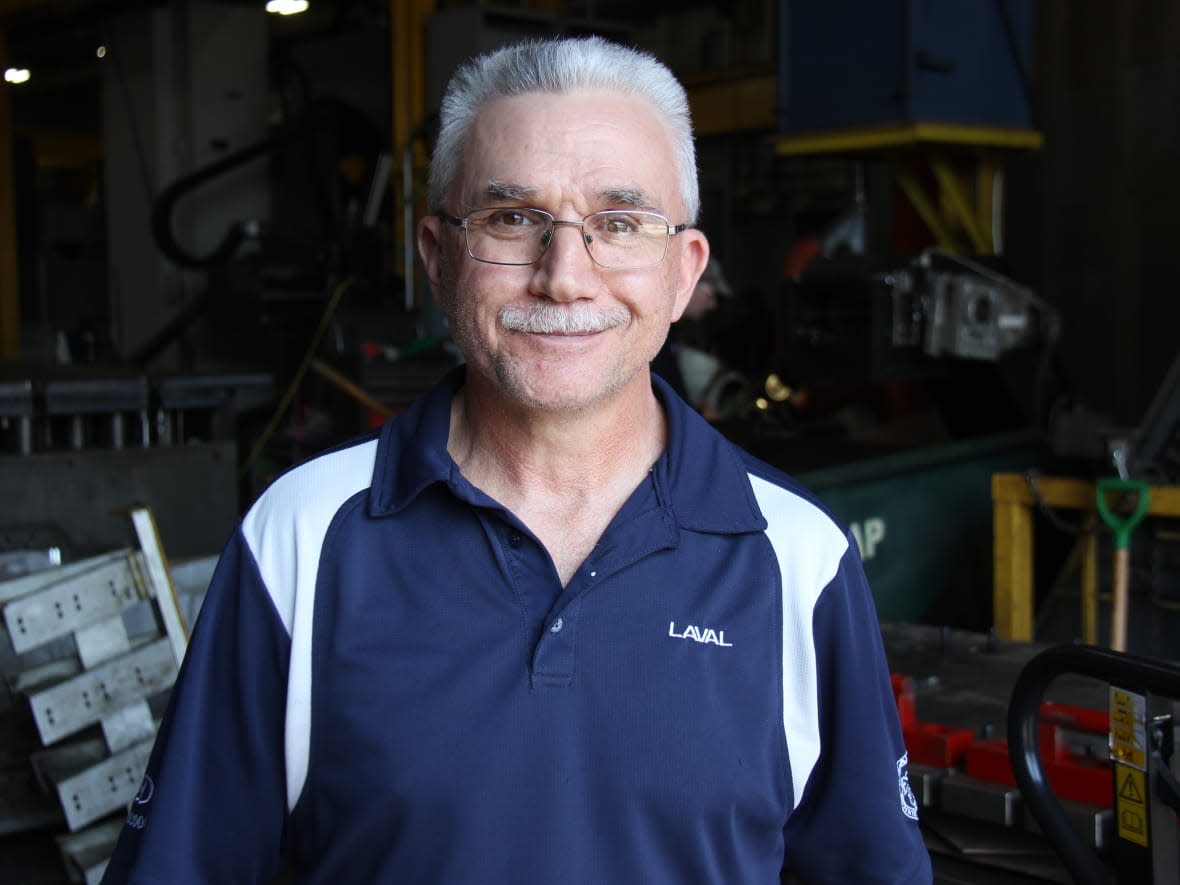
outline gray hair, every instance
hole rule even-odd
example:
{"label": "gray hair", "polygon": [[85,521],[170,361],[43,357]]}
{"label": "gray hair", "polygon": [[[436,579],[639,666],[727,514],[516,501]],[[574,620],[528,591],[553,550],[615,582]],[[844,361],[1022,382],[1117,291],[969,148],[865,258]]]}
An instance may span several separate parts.
{"label": "gray hair", "polygon": [[449,81],[440,107],[440,128],[430,163],[428,200],[432,209],[440,209],[458,175],[466,143],[477,113],[488,102],[496,98],[539,92],[562,94],[581,88],[604,88],[647,100],[664,119],[675,149],[679,186],[690,223],[695,223],[699,210],[699,188],[690,110],[684,88],[666,66],[647,52],[618,45],[596,36],[573,38],[536,39],[513,44],[477,57],[460,66]]}

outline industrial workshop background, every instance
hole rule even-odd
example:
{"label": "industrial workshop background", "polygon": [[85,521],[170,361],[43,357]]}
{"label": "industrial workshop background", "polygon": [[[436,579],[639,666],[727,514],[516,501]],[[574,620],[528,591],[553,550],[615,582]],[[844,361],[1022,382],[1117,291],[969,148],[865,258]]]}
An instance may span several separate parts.
{"label": "industrial workshop background", "polygon": [[[520,37],[593,33],[644,47],[666,62],[688,87],[698,138],[703,228],[734,292],[708,315],[674,329],[715,380],[718,429],[814,488],[857,535],[883,624],[1002,642],[1095,642],[1110,634],[1114,535],[1093,506],[1093,485],[1111,478],[1161,489],[1133,533],[1126,645],[1142,654],[1175,657],[1180,614],[1180,311],[1175,266],[1180,180],[1180,4],[1169,0],[734,0],[583,0],[488,3],[417,0],[0,0],[0,426],[0,582],[139,545],[126,514],[148,507],[172,566],[197,563],[195,591],[236,520],[277,472],[396,413],[456,362],[444,319],[432,304],[412,249],[441,89],[462,59]],[[20,703],[11,675],[29,661],[0,643],[7,685],[0,711]]]}

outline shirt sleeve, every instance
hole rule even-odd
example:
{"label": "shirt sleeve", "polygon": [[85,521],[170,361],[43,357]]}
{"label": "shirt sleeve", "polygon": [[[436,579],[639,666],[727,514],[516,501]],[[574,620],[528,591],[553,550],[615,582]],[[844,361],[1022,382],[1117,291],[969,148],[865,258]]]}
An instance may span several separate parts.
{"label": "shirt sleeve", "polygon": [[106,885],[220,885],[270,882],[281,868],[286,807],[286,785],[283,748],[284,714],[290,641],[239,530],[225,548],[211,582],[155,742],[141,790],[129,808],[127,819],[102,882]]}
{"label": "shirt sleeve", "polygon": [[817,602],[814,618],[821,751],[798,806],[785,826],[786,870],[805,883],[861,883],[865,885],[926,885],[932,881],[930,858],[919,828],[917,803],[908,783],[907,760],[875,608],[855,543],[851,541],[836,574]]}

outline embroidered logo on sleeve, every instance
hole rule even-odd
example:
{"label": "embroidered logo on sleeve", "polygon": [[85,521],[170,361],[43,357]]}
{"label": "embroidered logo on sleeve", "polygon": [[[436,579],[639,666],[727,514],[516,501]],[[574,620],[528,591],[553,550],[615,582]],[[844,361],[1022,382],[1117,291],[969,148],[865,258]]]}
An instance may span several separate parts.
{"label": "embroidered logo on sleeve", "polygon": [[155,786],[150,775],[145,775],[138,792],[128,809],[126,820],[127,825],[134,829],[141,830],[146,826],[146,807],[154,796]]}
{"label": "embroidered logo on sleeve", "polygon": [[918,821],[918,802],[909,782],[908,771],[908,751],[897,760],[896,765],[901,810],[905,816]]}

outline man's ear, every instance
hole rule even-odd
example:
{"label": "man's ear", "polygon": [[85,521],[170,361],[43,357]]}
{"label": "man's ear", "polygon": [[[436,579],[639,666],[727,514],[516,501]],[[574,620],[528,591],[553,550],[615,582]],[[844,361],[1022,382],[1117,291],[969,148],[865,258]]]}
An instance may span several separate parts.
{"label": "man's ear", "polygon": [[441,227],[443,223],[437,216],[427,215],[419,221],[417,231],[417,248],[432,289],[437,295],[442,257]]}
{"label": "man's ear", "polygon": [[706,268],[710,252],[709,242],[703,232],[691,227],[677,236],[680,241],[678,284],[672,318],[673,323],[680,319],[691,298],[697,283]]}

